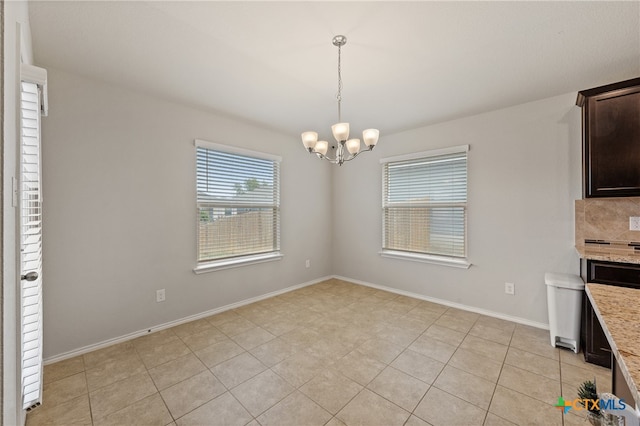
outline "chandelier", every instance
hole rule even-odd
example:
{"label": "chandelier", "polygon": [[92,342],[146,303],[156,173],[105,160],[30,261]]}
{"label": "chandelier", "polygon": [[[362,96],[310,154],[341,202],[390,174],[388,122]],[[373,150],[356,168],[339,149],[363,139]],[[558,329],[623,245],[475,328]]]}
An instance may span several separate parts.
{"label": "chandelier", "polygon": [[[334,164],[342,165],[346,161],[352,160],[361,152],[361,143],[359,138],[349,139],[349,123],[342,122],[341,113],[341,94],[342,90],[341,65],[341,47],[345,45],[347,40],[345,36],[341,35],[336,35],[332,41],[333,45],[338,47],[338,91],[337,95],[338,113],[338,123],[332,126],[332,132],[334,137],[337,142],[337,146],[332,146],[336,151],[334,159],[326,155],[330,144],[324,140],[318,141],[318,133],[313,131],[302,132],[302,143],[309,153],[315,153],[321,159],[327,160]],[[368,152],[372,150],[378,142],[379,134],[379,130],[375,129],[368,129],[363,131],[363,140]]]}

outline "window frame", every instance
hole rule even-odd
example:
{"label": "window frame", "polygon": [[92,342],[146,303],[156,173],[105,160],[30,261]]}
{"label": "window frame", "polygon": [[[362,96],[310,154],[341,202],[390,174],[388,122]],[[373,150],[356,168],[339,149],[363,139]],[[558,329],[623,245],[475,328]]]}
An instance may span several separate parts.
{"label": "window frame", "polygon": [[467,182],[467,200],[464,204],[465,217],[464,232],[464,257],[451,256],[438,254],[431,254],[400,250],[389,249],[385,248],[386,217],[385,210],[389,206],[385,205],[385,201],[387,194],[385,190],[385,166],[390,163],[429,158],[458,153],[465,153],[467,161],[466,171],[468,176],[468,158],[469,144],[413,153],[383,158],[380,161],[382,172],[382,233],[381,250],[379,253],[380,257],[413,261],[467,269],[472,265],[468,260],[468,231],[467,227],[468,209],[468,179]]}
{"label": "window frame", "polygon": [[280,188],[281,176],[280,165],[282,161],[282,157],[275,155],[258,151],[206,141],[204,140],[194,139],[195,153],[195,196],[196,218],[199,214],[200,203],[198,199],[197,159],[198,153],[198,148],[202,148],[223,153],[242,156],[270,161],[277,164],[278,168],[277,185],[277,197],[276,201],[277,217],[274,231],[278,242],[277,249],[266,253],[240,255],[232,257],[202,261],[198,261],[198,255],[200,248],[200,236],[199,221],[195,222],[196,252],[196,267],[192,270],[196,274],[200,274],[220,270],[239,267],[247,265],[274,261],[282,259],[283,255],[281,251],[280,242],[281,229],[280,220]]}

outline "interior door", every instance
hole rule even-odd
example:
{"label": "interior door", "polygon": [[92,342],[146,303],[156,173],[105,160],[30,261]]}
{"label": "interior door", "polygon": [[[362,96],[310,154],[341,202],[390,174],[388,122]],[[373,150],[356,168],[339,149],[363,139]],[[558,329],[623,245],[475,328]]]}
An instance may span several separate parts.
{"label": "interior door", "polygon": [[42,85],[23,79],[21,83],[20,136],[18,190],[18,209],[20,241],[21,339],[21,369],[23,408],[28,410],[40,404],[42,395],[42,208],[40,127],[41,113]]}

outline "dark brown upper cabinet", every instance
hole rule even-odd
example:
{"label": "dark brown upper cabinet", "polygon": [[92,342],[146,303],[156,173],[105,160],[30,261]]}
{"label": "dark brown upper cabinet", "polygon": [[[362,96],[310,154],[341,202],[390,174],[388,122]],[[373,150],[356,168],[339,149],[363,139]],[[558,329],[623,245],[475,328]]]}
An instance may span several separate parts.
{"label": "dark brown upper cabinet", "polygon": [[640,196],[640,77],[629,80],[578,92],[576,104],[582,108],[583,144],[583,194],[584,198],[599,197],[619,197]]}

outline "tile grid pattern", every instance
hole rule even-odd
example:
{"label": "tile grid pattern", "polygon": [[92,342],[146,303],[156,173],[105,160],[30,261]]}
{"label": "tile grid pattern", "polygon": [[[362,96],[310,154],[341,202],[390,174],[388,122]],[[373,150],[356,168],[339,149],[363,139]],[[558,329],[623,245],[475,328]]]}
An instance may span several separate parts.
{"label": "tile grid pattern", "polygon": [[596,377],[599,391],[610,391],[610,371],[583,362],[581,355],[551,347],[546,331],[334,279],[60,362],[45,367],[43,405],[27,415],[27,424],[146,425],[357,425],[586,424],[585,412],[573,410],[563,415],[554,405],[560,395],[574,400],[579,383]]}

